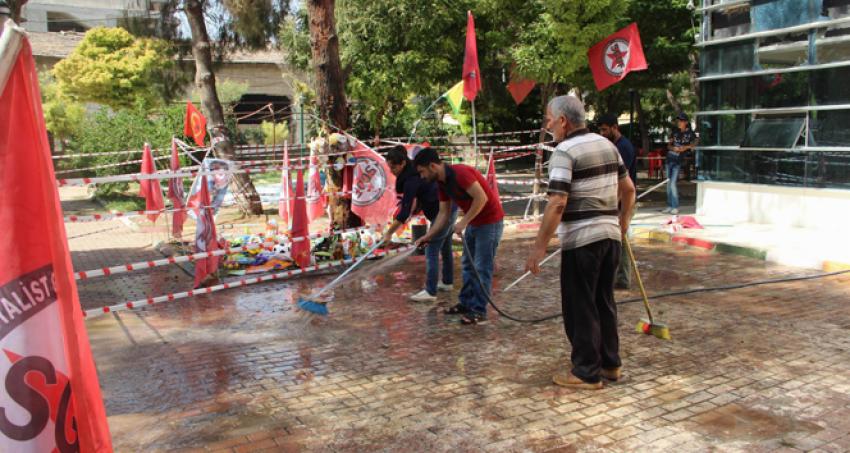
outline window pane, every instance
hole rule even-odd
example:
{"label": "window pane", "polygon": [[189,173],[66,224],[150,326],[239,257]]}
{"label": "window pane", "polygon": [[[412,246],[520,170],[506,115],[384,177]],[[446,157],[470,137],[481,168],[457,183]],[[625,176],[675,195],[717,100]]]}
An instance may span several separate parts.
{"label": "window pane", "polygon": [[755,85],[756,97],[758,101],[757,106],[763,108],[798,107],[808,105],[809,93],[809,72],[791,72],[789,73],[759,76],[752,79]]}
{"label": "window pane", "polygon": [[750,114],[711,115],[699,117],[700,146],[736,146],[740,145],[744,138],[750,118]]}
{"label": "window pane", "polygon": [[765,148],[790,148],[794,146],[798,139],[804,124],[804,118],[800,117],[793,117],[789,118],[757,118],[753,120],[748,129],[744,140],[742,146],[746,147]]}
{"label": "window pane", "polygon": [[749,33],[750,29],[750,14],[748,6],[745,5],[741,7],[718,11],[711,13],[712,35],[713,39],[721,39]]}
{"label": "window pane", "polygon": [[808,153],[807,166],[807,185],[815,187],[850,189],[850,153],[846,152],[818,152],[814,153]]}
{"label": "window pane", "polygon": [[809,38],[808,33],[798,33],[794,34],[788,34],[766,37],[760,40],[758,47],[758,63],[761,69],[771,69],[784,68],[798,66],[808,63],[809,55]]}
{"label": "window pane", "polygon": [[712,110],[716,110],[719,108],[720,92],[720,84],[726,81],[707,81],[701,83],[699,91],[700,93],[700,110],[705,111]]}
{"label": "window pane", "polygon": [[811,136],[809,146],[845,146],[850,147],[850,111],[844,110],[837,110],[835,111],[815,111],[810,113],[810,124]]}
{"label": "window pane", "polygon": [[721,47],[721,71],[724,73],[744,72],[753,70],[755,61],[754,50],[754,45],[751,41],[746,43],[724,46]]}
{"label": "window pane", "polygon": [[749,109],[754,107],[754,91],[752,88],[752,78],[746,77],[741,77],[737,78],[729,79],[724,80],[721,86],[720,101],[721,109]]}
{"label": "window pane", "polygon": [[790,27],[815,21],[820,19],[820,13],[823,7],[823,0],[753,0],[751,7],[752,24],[753,31],[764,31]]}
{"label": "window pane", "polygon": [[699,165],[698,180],[736,182],[748,183],[752,181],[752,173],[750,169],[750,153],[745,151],[734,151],[700,150],[698,167]]}
{"label": "window pane", "polygon": [[850,25],[846,24],[841,24],[829,28],[825,33],[820,33],[816,40],[817,62],[823,64],[850,60]]}
{"label": "window pane", "polygon": [[842,67],[838,68],[823,69],[812,72],[812,80],[811,84],[813,93],[814,101],[816,105],[826,105],[845,104],[850,103],[850,67]]}
{"label": "window pane", "polygon": [[731,73],[753,71],[755,62],[754,49],[754,43],[748,40],[748,42],[725,45],[714,46],[710,46],[702,50],[700,71],[702,75],[706,75],[727,74]]}

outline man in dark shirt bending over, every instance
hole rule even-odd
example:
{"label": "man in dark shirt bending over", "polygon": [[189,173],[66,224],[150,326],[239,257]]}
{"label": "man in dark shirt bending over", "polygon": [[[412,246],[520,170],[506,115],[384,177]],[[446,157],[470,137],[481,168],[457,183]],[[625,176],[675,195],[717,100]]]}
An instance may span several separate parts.
{"label": "man in dark shirt bending over", "polygon": [[[396,177],[396,193],[401,197],[399,209],[391,225],[384,236],[384,242],[388,243],[395,231],[408,221],[411,215],[421,211],[433,226],[439,211],[438,189],[436,183],[423,180],[414,167],[404,146],[400,145],[390,149],[386,157],[390,170]],[[453,287],[452,231],[457,217],[457,206],[451,206],[448,222],[433,238],[426,247],[426,282],[425,289],[410,296],[411,301],[428,302],[436,300],[437,291],[451,291]],[[438,283],[439,259],[442,254],[443,263],[442,281]],[[420,151],[416,147],[413,152]]]}

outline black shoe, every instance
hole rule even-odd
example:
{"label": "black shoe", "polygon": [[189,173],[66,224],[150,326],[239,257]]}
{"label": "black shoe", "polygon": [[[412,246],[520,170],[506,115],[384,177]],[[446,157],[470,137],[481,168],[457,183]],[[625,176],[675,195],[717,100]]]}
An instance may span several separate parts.
{"label": "black shoe", "polygon": [[477,325],[484,324],[488,322],[486,315],[481,313],[476,313],[473,312],[465,314],[461,317],[460,323],[463,325]]}
{"label": "black shoe", "polygon": [[444,313],[448,315],[460,315],[465,314],[469,312],[468,308],[459,303],[449,308],[444,309]]}

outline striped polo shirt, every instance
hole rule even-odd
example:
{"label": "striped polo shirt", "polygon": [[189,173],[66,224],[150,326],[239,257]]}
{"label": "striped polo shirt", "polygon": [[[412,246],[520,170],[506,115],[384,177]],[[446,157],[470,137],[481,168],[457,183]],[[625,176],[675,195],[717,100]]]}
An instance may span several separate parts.
{"label": "striped polo shirt", "polygon": [[568,135],[566,139],[558,145],[550,160],[548,193],[568,193],[568,200],[558,230],[563,250],[572,250],[605,239],[621,240],[621,234],[618,215],[618,184],[620,179],[629,176],[617,149],[608,139],[584,129],[580,129]]}

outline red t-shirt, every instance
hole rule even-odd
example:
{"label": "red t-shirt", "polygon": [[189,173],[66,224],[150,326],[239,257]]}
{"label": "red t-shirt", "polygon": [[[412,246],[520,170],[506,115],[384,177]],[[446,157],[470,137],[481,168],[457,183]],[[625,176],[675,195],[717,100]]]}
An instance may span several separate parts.
{"label": "red t-shirt", "polygon": [[473,226],[480,226],[495,223],[502,220],[505,215],[499,198],[493,193],[482,174],[472,167],[462,164],[450,165],[446,164],[446,183],[438,182],[440,202],[453,200],[466,214],[471,206],[473,199],[467,190],[477,181],[484,190],[488,199],[481,211],[469,224]]}

